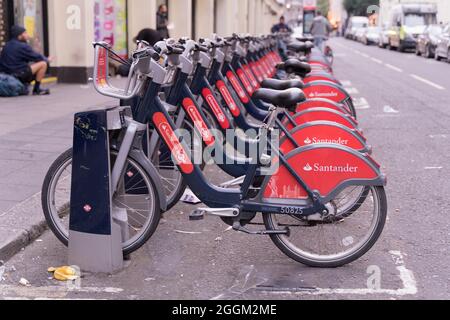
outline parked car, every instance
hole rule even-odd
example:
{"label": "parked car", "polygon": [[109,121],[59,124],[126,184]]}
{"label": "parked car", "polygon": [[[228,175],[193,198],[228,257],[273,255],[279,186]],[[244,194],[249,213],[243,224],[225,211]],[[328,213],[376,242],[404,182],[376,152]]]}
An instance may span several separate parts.
{"label": "parked car", "polygon": [[366,27],[359,27],[361,28],[357,28],[354,35],[354,40],[358,42],[362,42],[363,37],[365,33],[368,28]]}
{"label": "parked car", "polygon": [[353,40],[356,40],[356,33],[358,29],[362,28],[366,28],[369,24],[369,20],[367,17],[361,16],[353,16],[355,17],[351,17],[347,26],[345,34],[345,38]]}
{"label": "parked car", "polygon": [[380,40],[380,36],[381,28],[377,26],[371,26],[367,28],[366,27],[365,31],[362,36],[361,41],[364,45],[378,44]]}
{"label": "parked car", "polygon": [[394,7],[391,12],[391,24],[389,36],[389,45],[390,49],[396,49],[401,52],[405,51],[407,49],[415,49],[418,37],[423,33],[426,27],[431,24],[437,24],[437,7],[433,4],[401,4]]}
{"label": "parked car", "polygon": [[437,46],[435,52],[435,56],[436,60],[440,60],[445,57],[450,64],[450,24],[447,24],[444,28],[442,32],[438,37]]}
{"label": "parked car", "polygon": [[421,55],[427,58],[431,58],[435,57],[435,53],[439,38],[444,28],[440,25],[431,25],[427,26],[423,34],[418,37],[416,48],[416,54]]}
{"label": "parked car", "polygon": [[383,27],[380,28],[379,39],[378,46],[381,48],[385,48],[388,46],[389,42],[389,28],[387,24],[384,24]]}

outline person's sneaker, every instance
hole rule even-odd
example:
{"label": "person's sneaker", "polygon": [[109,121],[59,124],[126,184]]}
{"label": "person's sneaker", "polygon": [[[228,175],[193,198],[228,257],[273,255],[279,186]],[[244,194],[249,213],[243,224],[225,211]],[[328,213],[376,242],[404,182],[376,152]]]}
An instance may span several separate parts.
{"label": "person's sneaker", "polygon": [[33,91],[33,95],[48,95],[50,94],[50,90],[48,89],[41,89],[37,91]]}

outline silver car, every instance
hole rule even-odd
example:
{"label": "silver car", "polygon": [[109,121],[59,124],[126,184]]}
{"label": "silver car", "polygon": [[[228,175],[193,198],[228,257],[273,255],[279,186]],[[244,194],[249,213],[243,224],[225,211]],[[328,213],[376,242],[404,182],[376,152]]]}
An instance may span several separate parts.
{"label": "silver car", "polygon": [[446,59],[450,64],[450,24],[448,24],[444,27],[443,31],[438,37],[437,45],[435,53],[435,59],[437,60],[441,60],[442,58]]}
{"label": "silver car", "polygon": [[387,24],[384,24],[382,28],[380,28],[379,36],[379,40],[378,45],[380,48],[387,48],[387,47],[389,43],[389,28]]}
{"label": "silver car", "polygon": [[379,43],[380,39],[380,34],[381,30],[379,27],[375,26],[371,26],[367,28],[362,36],[361,42],[366,45],[377,44]]}

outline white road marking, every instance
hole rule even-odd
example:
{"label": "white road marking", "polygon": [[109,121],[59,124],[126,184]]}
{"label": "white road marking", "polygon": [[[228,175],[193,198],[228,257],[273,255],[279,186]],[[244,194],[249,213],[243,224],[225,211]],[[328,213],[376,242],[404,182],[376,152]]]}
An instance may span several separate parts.
{"label": "white road marking", "polygon": [[66,297],[69,293],[81,293],[102,294],[100,293],[117,294],[123,292],[124,290],[120,288],[115,288],[109,287],[105,288],[95,287],[83,287],[75,289],[70,289],[65,285],[58,286],[36,287],[28,287],[8,285],[0,285],[0,298],[2,294],[3,295],[11,296],[14,295],[25,299],[30,298],[34,298],[34,299],[42,297],[55,298],[62,298]]}
{"label": "white road marking", "polygon": [[445,139],[449,136],[445,134],[439,134],[437,135],[430,135],[428,136],[432,139],[439,138]]}
{"label": "white road marking", "polygon": [[371,60],[379,64],[383,64],[383,61],[376,58],[371,58]]}
{"label": "white road marking", "polygon": [[403,72],[403,70],[390,64],[386,63],[385,66],[395,71],[399,72]]}
{"label": "white road marking", "polygon": [[361,51],[357,50],[354,50],[354,52],[358,54],[362,54]]}
{"label": "white road marking", "polygon": [[437,89],[441,90],[445,90],[445,88],[431,81],[414,74],[410,74],[411,77],[415,79],[431,86]]}
{"label": "white road marking", "polygon": [[341,85],[345,87],[350,87],[352,86],[352,82],[348,80],[343,80],[345,81],[340,81]]}
{"label": "white road marking", "polygon": [[440,170],[444,168],[442,167],[426,167],[423,169],[428,170]]}
{"label": "white road marking", "polygon": [[363,53],[361,53],[361,56],[365,58],[369,58],[371,57],[367,54]]}
{"label": "white road marking", "polygon": [[390,106],[386,105],[388,106],[385,106],[383,110],[385,114],[386,113],[391,114],[396,114],[401,113],[397,110],[396,110]]}
{"label": "white road marking", "polygon": [[186,231],[178,230],[174,230],[176,233],[190,235],[198,235],[203,233],[200,232],[196,232]]}
{"label": "white road marking", "polygon": [[368,102],[365,98],[354,98],[353,101],[353,103],[355,107],[355,109],[359,110],[363,110],[370,109],[370,106]]}
{"label": "white road marking", "polygon": [[266,291],[267,293],[284,295],[288,294],[293,295],[315,295],[313,296],[322,295],[382,295],[399,296],[416,295],[418,292],[417,284],[413,272],[406,268],[403,255],[400,251],[389,251],[397,267],[396,268],[399,273],[399,277],[403,283],[403,288],[397,289],[372,289],[368,288],[352,289],[316,288],[318,289],[307,290],[298,292],[290,291]]}
{"label": "white road marking", "polygon": [[346,87],[345,89],[348,94],[351,95],[355,95],[359,94],[359,90],[353,87]]}

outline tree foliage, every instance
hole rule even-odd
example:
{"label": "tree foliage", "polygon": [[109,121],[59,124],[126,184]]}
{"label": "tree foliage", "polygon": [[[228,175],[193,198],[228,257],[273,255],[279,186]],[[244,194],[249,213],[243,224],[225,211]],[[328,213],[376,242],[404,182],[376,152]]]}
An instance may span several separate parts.
{"label": "tree foliage", "polygon": [[372,5],[378,5],[379,7],[379,0],[344,0],[344,7],[350,15],[357,16],[365,16],[369,15],[368,8]]}
{"label": "tree foliage", "polygon": [[317,4],[318,10],[319,10],[324,14],[322,15],[327,16],[328,12],[329,12],[330,6],[329,0],[318,0]]}

